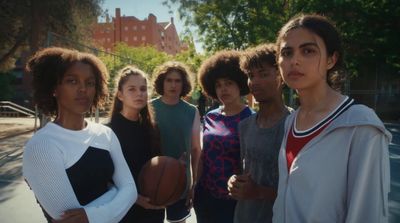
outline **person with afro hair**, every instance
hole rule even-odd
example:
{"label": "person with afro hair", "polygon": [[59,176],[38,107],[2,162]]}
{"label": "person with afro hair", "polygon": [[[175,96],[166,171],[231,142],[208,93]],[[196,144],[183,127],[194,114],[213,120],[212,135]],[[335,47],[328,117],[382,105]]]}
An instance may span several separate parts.
{"label": "person with afro hair", "polygon": [[48,222],[65,222],[84,223],[91,222],[102,223],[119,222],[125,215],[136,200],[137,194],[135,183],[128,166],[124,158],[118,138],[110,128],[103,125],[85,120],[85,115],[103,103],[107,93],[107,70],[104,64],[94,55],[64,48],[50,47],[38,51],[28,62],[26,69],[33,77],[33,97],[37,106],[46,115],[54,117],[53,121],[48,123],[36,133],[27,143],[24,149],[23,160],[23,175],[41,206]]}
{"label": "person with afro hair", "polygon": [[203,140],[203,147],[199,165],[198,182],[195,190],[194,207],[198,223],[229,223],[233,222],[233,217],[236,204],[236,200],[229,196],[227,188],[227,182],[230,176],[240,173],[241,168],[239,135],[238,130],[238,125],[240,121],[250,116],[254,112],[243,102],[242,97],[249,93],[249,89],[247,85],[247,76],[240,68],[239,62],[241,53],[237,51],[220,51],[205,61],[201,65],[198,76],[202,89],[207,96],[219,101],[221,106],[208,112],[204,117]]}

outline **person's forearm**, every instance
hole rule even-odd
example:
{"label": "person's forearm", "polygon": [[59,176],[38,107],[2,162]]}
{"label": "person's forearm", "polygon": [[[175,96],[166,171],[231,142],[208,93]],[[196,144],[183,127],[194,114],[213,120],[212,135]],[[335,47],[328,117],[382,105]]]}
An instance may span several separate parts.
{"label": "person's forearm", "polygon": [[276,199],[276,195],[277,195],[275,190],[271,187],[267,187],[258,185],[257,188],[256,192],[256,196],[255,199],[259,199],[266,200],[274,201]]}
{"label": "person's forearm", "polygon": [[200,148],[193,148],[191,152],[191,157],[192,175],[192,181],[194,185],[196,183],[198,179],[198,175],[200,155],[201,151]]}
{"label": "person's forearm", "polygon": [[201,153],[200,152],[200,156],[197,167],[197,177],[196,181],[198,182],[199,181],[201,176],[202,176],[203,168],[203,161],[201,157]]}

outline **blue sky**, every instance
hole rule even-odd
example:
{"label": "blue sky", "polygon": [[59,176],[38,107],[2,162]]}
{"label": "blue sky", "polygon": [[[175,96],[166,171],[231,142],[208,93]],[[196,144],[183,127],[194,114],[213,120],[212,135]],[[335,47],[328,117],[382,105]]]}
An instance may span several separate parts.
{"label": "blue sky", "polygon": [[[174,23],[176,27],[178,34],[184,31],[183,21],[180,20],[178,13],[176,9],[177,5],[173,6],[172,14],[167,6],[162,5],[163,0],[105,0],[101,7],[105,10],[108,9],[108,12],[111,17],[115,17],[115,8],[121,8],[121,15],[130,16],[134,16],[142,20],[148,17],[149,13],[153,13],[157,18],[157,22],[169,22],[171,17],[174,17]],[[195,45],[198,52],[202,52],[201,44],[196,42]]]}

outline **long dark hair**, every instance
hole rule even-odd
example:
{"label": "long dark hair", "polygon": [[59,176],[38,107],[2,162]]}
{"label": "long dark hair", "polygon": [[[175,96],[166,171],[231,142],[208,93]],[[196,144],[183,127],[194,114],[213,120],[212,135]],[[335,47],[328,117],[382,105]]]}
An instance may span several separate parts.
{"label": "long dark hair", "polygon": [[[154,113],[152,108],[151,103],[147,102],[146,106],[141,109],[139,113],[139,122],[147,131],[149,135],[151,140],[151,144],[152,154],[156,155],[160,155],[161,151],[160,150],[160,140],[159,131],[155,122]],[[122,111],[123,105],[122,101],[118,97],[118,91],[122,91],[122,88],[129,78],[131,76],[135,75],[143,77],[145,80],[147,86],[148,82],[147,74],[141,70],[133,66],[126,66],[121,70],[116,78],[116,90],[114,94],[112,109],[110,113],[111,120]]]}
{"label": "long dark hair", "polygon": [[337,60],[335,64],[332,68],[328,70],[326,79],[329,86],[334,89],[340,91],[341,88],[345,80],[345,76],[346,76],[344,68],[343,53],[342,44],[339,32],[335,26],[333,22],[326,17],[320,15],[314,14],[300,14],[295,16],[286,23],[281,29],[278,34],[276,43],[277,47],[277,59],[279,58],[280,48],[280,44],[287,33],[292,30],[299,28],[304,28],[320,37],[325,43],[326,49],[328,56],[332,56],[336,52],[338,56]]}

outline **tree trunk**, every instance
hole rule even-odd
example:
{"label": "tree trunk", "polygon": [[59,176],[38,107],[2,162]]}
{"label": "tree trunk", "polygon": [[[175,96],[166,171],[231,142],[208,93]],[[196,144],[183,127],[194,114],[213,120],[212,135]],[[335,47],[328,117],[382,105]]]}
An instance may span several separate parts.
{"label": "tree trunk", "polygon": [[6,64],[8,60],[12,57],[19,48],[26,40],[28,36],[28,32],[26,32],[19,38],[17,40],[14,44],[8,51],[8,52],[3,55],[0,59],[0,68],[2,68],[4,64]]}
{"label": "tree trunk", "polygon": [[43,36],[43,32],[45,31],[44,26],[45,28],[45,22],[44,18],[46,17],[46,11],[47,11],[46,7],[47,7],[44,1],[38,0],[31,0],[31,33],[29,41],[30,51],[32,55],[34,53],[38,50],[42,40],[40,36]]}

